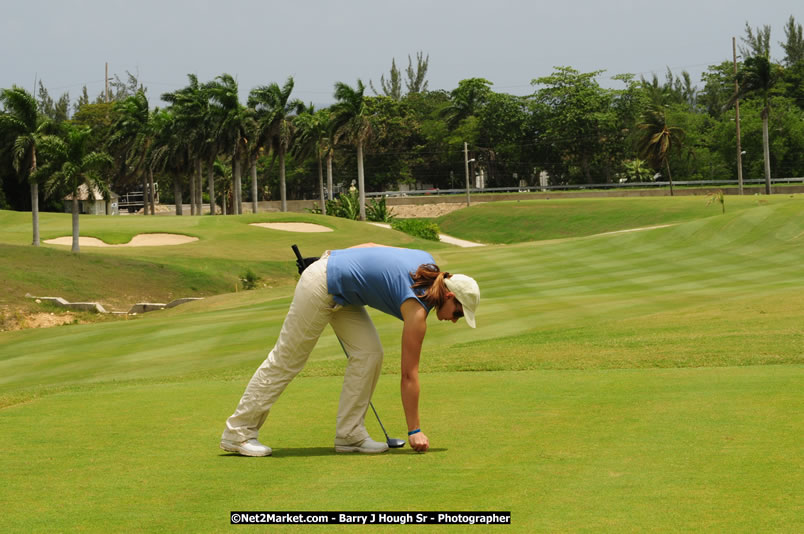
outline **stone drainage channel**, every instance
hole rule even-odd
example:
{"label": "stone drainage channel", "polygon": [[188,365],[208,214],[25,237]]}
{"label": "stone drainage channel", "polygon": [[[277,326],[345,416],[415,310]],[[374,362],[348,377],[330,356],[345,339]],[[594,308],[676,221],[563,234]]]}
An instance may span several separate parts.
{"label": "stone drainage channel", "polygon": [[169,303],[140,303],[134,304],[128,312],[108,311],[99,303],[93,302],[75,302],[71,303],[60,297],[39,297],[26,294],[27,298],[35,299],[38,302],[50,302],[58,306],[69,309],[81,311],[88,311],[105,314],[124,315],[135,315],[152,311],[172,308],[181,304],[193,301],[202,300],[204,298],[183,298],[174,300]]}

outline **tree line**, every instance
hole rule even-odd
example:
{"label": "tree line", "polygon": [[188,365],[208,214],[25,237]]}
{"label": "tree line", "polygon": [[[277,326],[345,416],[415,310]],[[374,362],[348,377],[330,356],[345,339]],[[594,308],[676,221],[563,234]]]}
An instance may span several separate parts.
{"label": "tree line", "polygon": [[[429,90],[426,78],[430,58],[419,52],[403,74],[392,60],[390,72],[381,76],[378,88],[370,81],[371,95],[362,81],[334,84],[334,104],[320,110],[293,97],[294,79],[253,88],[241,103],[237,81],[227,73],[205,82],[189,74],[186,87],[160,95],[160,108],[132,74],[125,83],[115,76],[111,93],[90,101],[85,88],[70,115],[68,94],[54,101],[40,81],[38,98],[17,86],[0,91],[0,207],[25,210],[60,209],[64,197],[85,182],[104,192],[153,191],[158,183],[161,202],[180,205],[188,198],[191,215],[201,214],[201,203],[209,203],[211,213],[242,213],[244,203],[278,199],[285,211],[288,199],[317,199],[325,212],[325,199],[354,180],[360,196],[360,215],[365,220],[365,191],[397,190],[400,186],[447,189],[464,187],[464,160],[472,160],[471,174],[482,174],[487,188],[538,184],[539,174],[548,173],[550,185],[670,180],[679,180],[734,179],[737,175],[735,105],[739,100],[743,172],[752,178],[795,177],[804,175],[804,40],[801,27],[791,16],[784,29],[783,60],[771,59],[771,28],[746,25],[736,68],[730,59],[708,67],[698,87],[686,72],[647,79],[629,74],[613,76],[617,88],[605,88],[599,83],[604,71],[582,72],[565,65],[532,80],[533,92],[525,97],[494,91],[492,82],[483,78],[464,79],[453,90]],[[154,213],[152,197],[144,213]]]}

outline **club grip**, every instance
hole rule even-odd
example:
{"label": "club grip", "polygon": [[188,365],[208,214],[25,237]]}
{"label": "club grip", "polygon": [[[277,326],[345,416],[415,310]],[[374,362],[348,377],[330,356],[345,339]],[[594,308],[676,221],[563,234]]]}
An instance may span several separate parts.
{"label": "club grip", "polygon": [[303,263],[303,258],[297,245],[293,243],[292,248],[294,252],[298,261]]}
{"label": "club grip", "polygon": [[297,245],[293,243],[292,248],[296,256],[297,260],[296,262],[299,274],[301,275],[306,268],[320,258],[314,257],[303,258],[301,254]]}

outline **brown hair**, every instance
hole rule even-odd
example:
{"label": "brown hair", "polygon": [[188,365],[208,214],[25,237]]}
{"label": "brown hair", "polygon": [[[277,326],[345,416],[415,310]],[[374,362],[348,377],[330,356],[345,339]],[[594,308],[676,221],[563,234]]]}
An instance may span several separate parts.
{"label": "brown hair", "polygon": [[414,282],[410,287],[415,290],[424,290],[420,295],[422,300],[430,307],[440,307],[444,304],[448,290],[444,281],[445,278],[450,278],[451,274],[447,272],[441,272],[438,266],[434,264],[424,264],[419,266],[415,273],[411,272],[410,274]]}

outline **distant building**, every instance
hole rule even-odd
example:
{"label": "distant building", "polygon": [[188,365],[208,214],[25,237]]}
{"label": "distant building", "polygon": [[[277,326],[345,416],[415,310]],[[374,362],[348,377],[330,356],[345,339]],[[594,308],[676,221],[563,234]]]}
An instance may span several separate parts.
{"label": "distant building", "polygon": [[[85,183],[78,188],[79,213],[83,214],[104,215],[119,215],[119,209],[118,205],[119,195],[113,192],[110,193],[110,200],[106,200],[101,192],[94,187],[91,196]],[[64,208],[65,212],[72,213],[72,205],[73,195],[71,194],[64,198],[65,203]]]}

